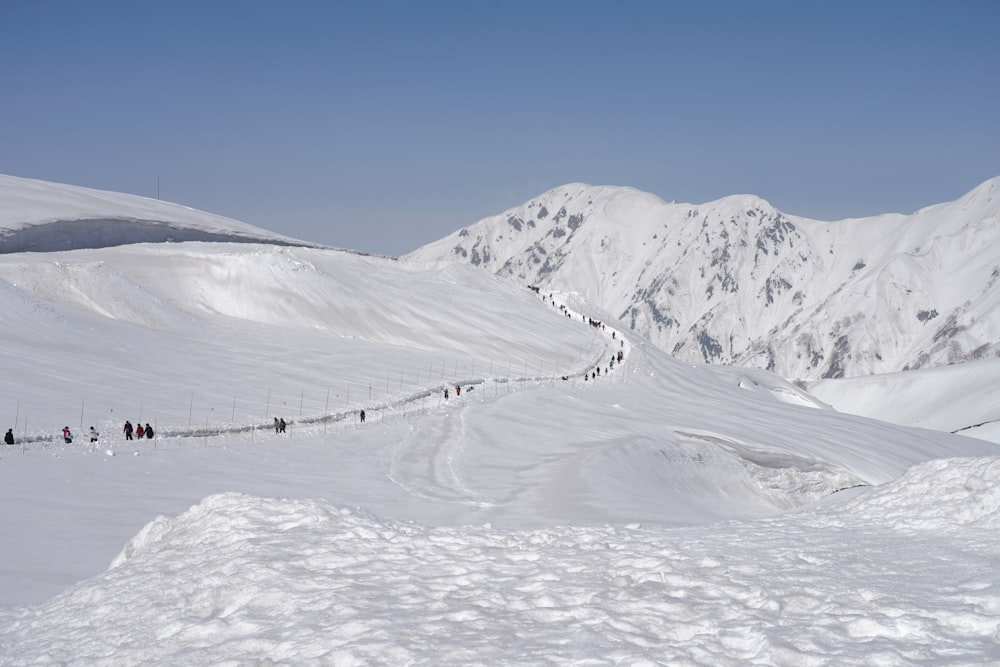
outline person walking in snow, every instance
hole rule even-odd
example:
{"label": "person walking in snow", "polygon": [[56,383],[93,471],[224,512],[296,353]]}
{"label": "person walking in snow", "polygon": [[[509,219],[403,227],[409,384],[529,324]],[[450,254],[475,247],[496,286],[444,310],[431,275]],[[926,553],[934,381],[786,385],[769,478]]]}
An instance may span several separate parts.
{"label": "person walking in snow", "polygon": [[154,437],[154,433],[152,428],[149,423],[146,423],[144,432],[147,439],[151,439]]}
{"label": "person walking in snow", "polygon": [[90,443],[96,443],[98,440],[98,433],[92,425],[89,431]]}
{"label": "person walking in snow", "polygon": [[73,437],[69,427],[66,425],[62,431],[63,439],[64,437],[64,442],[68,444],[72,443]]}
{"label": "person walking in snow", "polygon": [[12,429],[8,429],[5,435],[4,440],[5,444],[9,445],[13,445],[15,443],[13,434]]}
{"label": "person walking in snow", "polygon": [[363,408],[360,412],[360,421],[362,424],[364,423],[366,418],[366,414],[364,409]]}
{"label": "person walking in snow", "polygon": [[130,421],[126,421],[123,429],[125,434],[126,440],[133,440],[133,427]]}
{"label": "person walking in snow", "polygon": [[286,429],[286,422],[284,418],[280,418],[279,423],[279,424],[280,433],[285,433]]}
{"label": "person walking in snow", "polygon": [[445,388],[444,391],[444,399],[446,402],[449,398],[449,392],[448,388]]}
{"label": "person walking in snow", "polygon": [[278,417],[275,417],[274,420],[275,433],[277,434],[280,433],[280,425]]}
{"label": "person walking in snow", "polygon": [[143,424],[139,423],[135,430],[135,434],[137,439],[142,439],[144,434],[144,429]]}

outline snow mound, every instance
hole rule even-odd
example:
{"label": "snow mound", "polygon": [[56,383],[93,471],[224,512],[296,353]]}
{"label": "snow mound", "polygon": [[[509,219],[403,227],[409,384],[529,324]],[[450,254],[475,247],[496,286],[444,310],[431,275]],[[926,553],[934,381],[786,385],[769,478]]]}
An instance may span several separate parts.
{"label": "snow mound", "polygon": [[[391,521],[319,501],[268,499],[229,493],[209,497],[177,517],[159,517],[133,538],[108,570],[40,606],[0,612],[0,645],[12,649],[5,664],[337,664],[689,664],[752,665],[985,664],[996,659],[995,531],[959,531],[949,535],[950,558],[943,558],[934,532],[904,533],[881,526],[858,526],[857,513],[826,508],[845,523],[834,530],[815,513],[717,528],[660,530],[638,524],[503,531],[489,525],[440,528]],[[895,526],[910,512],[922,527],[951,520],[995,527],[998,459],[950,460],[918,467],[857,503],[862,519],[883,517]],[[969,512],[930,513],[930,505],[971,505]]]}
{"label": "snow mound", "polygon": [[199,241],[216,242],[223,241],[305,246],[314,245],[228,218],[168,202],[124,194],[8,176],[0,174],[0,253],[27,252],[51,252],[77,249],[110,247],[127,244]]}
{"label": "snow mound", "polygon": [[883,485],[846,505],[847,509],[875,523],[901,530],[933,530],[958,526],[969,526],[987,529],[1000,529],[1000,458],[974,458],[970,459],[938,459],[914,466],[898,479]]}

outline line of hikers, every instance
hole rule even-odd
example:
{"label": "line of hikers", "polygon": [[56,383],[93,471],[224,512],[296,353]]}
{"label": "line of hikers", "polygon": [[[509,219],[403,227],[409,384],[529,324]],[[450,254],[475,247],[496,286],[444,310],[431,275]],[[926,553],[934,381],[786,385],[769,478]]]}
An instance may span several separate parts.
{"label": "line of hikers", "polygon": [[[123,429],[126,440],[140,439],[144,437],[148,439],[154,439],[154,430],[148,422],[144,425],[140,423],[134,428],[130,421],[126,420]],[[604,375],[613,369],[616,361],[620,364],[623,360],[624,354],[620,349],[617,353],[611,355],[609,366],[604,369]],[[287,423],[284,418],[274,417],[275,434],[286,433]],[[68,444],[73,442],[73,434],[67,425],[62,431],[63,440]],[[10,445],[15,444],[15,438],[12,429],[8,429],[4,437],[5,444]],[[595,380],[602,373],[599,366],[596,371],[582,374],[585,381],[589,379]],[[90,443],[97,443],[99,434],[92,425],[89,430]],[[604,329],[604,324],[598,320],[590,318],[585,318],[588,324],[596,328]],[[366,411],[362,409],[359,414],[361,424],[366,421]],[[455,396],[460,396],[463,388],[459,385],[454,385]],[[444,400],[449,400],[449,390],[446,386],[444,390]],[[612,339],[617,339],[616,332],[612,331]],[[563,375],[562,380],[568,380],[569,376]],[[624,348],[624,339],[620,343]],[[472,390],[473,386],[469,386],[468,391]],[[537,292],[538,288],[530,287]],[[560,307],[565,310],[565,306]]]}
{"label": "line of hikers", "polygon": [[[123,430],[127,440],[133,440],[133,434],[140,439],[144,437],[151,440],[154,436],[154,431],[151,425],[147,422],[144,426],[140,423],[137,428],[133,428],[132,424],[127,420]],[[64,426],[61,432],[61,437],[66,444],[71,444],[75,438],[69,426]],[[9,428],[5,434],[4,439],[4,443],[8,445],[15,445],[15,437],[12,429]],[[89,440],[92,444],[97,442],[99,438],[99,432],[92,425],[88,432]]]}
{"label": "line of hikers", "polygon": [[[134,428],[130,421],[126,420],[123,429],[126,440],[140,439],[145,438],[154,439],[154,428],[147,422],[144,426],[141,422]],[[284,418],[274,417],[275,434],[286,433],[287,423]],[[65,426],[62,430],[63,441],[68,444],[72,443],[74,437],[69,427]],[[615,362],[621,363],[624,355],[622,351],[618,351],[616,354],[612,354],[610,361],[610,369],[614,368]],[[8,429],[4,437],[5,444],[10,445],[15,444],[15,438],[12,429]],[[98,441],[99,434],[92,425],[89,430],[90,444]],[[584,372],[583,379],[587,380],[589,375],[592,380],[602,373],[600,367],[595,371],[589,374]],[[365,409],[359,411],[360,423],[365,423],[366,419]],[[459,385],[454,385],[455,396],[460,396],[463,388]],[[449,400],[449,390],[446,386],[444,390],[444,400]],[[562,380],[568,380],[569,376],[563,375]],[[609,369],[605,367],[604,374],[608,373]],[[470,386],[467,391],[471,391],[474,387]],[[599,322],[594,326],[603,326]]]}
{"label": "line of hikers", "polygon": [[151,440],[154,436],[154,431],[148,422],[144,425],[140,422],[137,427],[133,428],[131,422],[127,420],[125,423],[123,430],[126,440],[133,440],[133,432],[137,439],[141,439],[144,437]]}

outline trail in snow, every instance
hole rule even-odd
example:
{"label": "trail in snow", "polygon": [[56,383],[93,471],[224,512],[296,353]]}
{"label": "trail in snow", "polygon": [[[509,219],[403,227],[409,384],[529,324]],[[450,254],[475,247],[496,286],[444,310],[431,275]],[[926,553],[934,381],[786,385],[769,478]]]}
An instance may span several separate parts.
{"label": "trail in snow", "polygon": [[[623,361],[628,360],[631,347],[622,332],[610,327],[595,327],[595,339],[599,337],[604,341],[600,352],[577,368],[563,370],[555,369],[554,375],[484,376],[471,377],[452,383],[435,382],[431,385],[391,399],[364,403],[350,409],[315,415],[285,418],[289,427],[311,425],[334,425],[356,421],[361,409],[365,409],[369,421],[406,417],[413,412],[426,413],[428,398],[432,405],[446,388],[457,402],[462,403],[462,397],[455,394],[454,387],[485,387],[489,384],[504,384],[508,386],[527,383],[537,384],[570,378],[579,379],[607,365],[607,360],[615,350],[612,342],[621,342],[620,348],[625,354]],[[156,438],[206,438],[271,430],[274,424],[262,421],[255,424],[223,422],[186,427],[174,427],[160,428],[154,423]],[[45,445],[53,441],[54,436],[37,433],[16,434],[16,444],[23,449],[30,444]],[[569,314],[573,320],[586,321],[586,316],[576,313],[550,295],[546,298],[557,308]],[[627,368],[620,363],[617,368],[611,367],[606,373],[622,372]],[[482,391],[475,397],[485,401],[488,397],[488,391]],[[608,375],[599,375],[593,381],[605,381]],[[75,433],[76,437],[82,439],[85,433]],[[153,412],[156,406],[149,406]]]}

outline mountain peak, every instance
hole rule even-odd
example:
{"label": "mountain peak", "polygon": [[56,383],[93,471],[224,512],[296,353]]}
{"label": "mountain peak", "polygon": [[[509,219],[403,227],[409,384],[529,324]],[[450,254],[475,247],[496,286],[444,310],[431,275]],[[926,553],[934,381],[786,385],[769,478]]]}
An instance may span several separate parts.
{"label": "mountain peak", "polygon": [[562,185],[499,215],[482,220],[404,257],[408,260],[448,260],[470,263],[520,283],[581,294],[675,355],[689,361],[759,366],[789,377],[835,377],[893,371],[993,355],[1000,333],[991,296],[1000,280],[995,258],[1000,252],[1000,225],[990,223],[1000,207],[1000,180],[989,180],[958,201],[927,208],[911,216],[880,216],[828,223],[784,215],[763,198],[750,194],[729,195],[703,204],[677,204],[632,188],[578,184]]}

